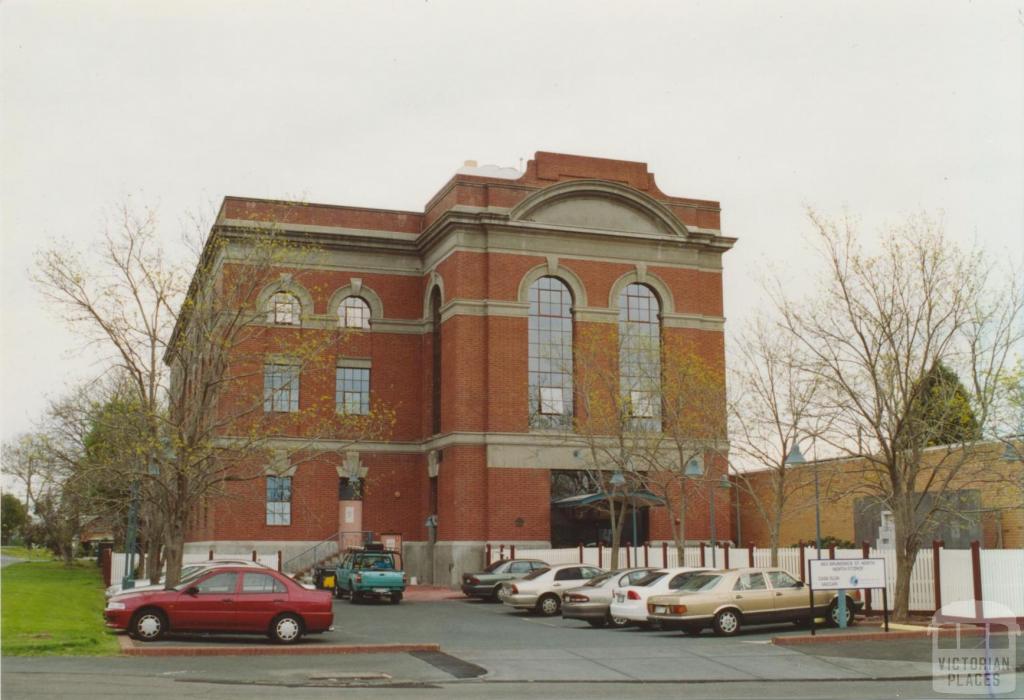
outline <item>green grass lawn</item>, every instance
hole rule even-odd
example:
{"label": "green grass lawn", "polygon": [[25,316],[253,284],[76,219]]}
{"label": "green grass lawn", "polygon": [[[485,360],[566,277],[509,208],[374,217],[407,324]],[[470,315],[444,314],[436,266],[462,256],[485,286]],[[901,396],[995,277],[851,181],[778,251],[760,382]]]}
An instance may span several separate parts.
{"label": "green grass lawn", "polygon": [[0,652],[4,655],[105,655],[118,653],[119,646],[114,635],[106,630],[102,616],[104,604],[103,584],[99,568],[92,562],[80,562],[69,568],[58,562],[21,562],[0,569],[0,584],[3,590],[0,599]]}
{"label": "green grass lawn", "polygon": [[55,557],[50,550],[43,548],[28,549],[22,546],[15,546],[10,545],[0,547],[0,552],[5,556],[34,561],[41,560],[51,560]]}

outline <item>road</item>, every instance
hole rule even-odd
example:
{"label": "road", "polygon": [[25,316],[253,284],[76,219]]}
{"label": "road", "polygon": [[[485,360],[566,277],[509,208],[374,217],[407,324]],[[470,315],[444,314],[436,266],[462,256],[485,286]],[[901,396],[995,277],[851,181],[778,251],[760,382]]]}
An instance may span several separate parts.
{"label": "road", "polygon": [[[6,698],[145,696],[149,698],[203,698],[336,697],[343,687],[346,697],[518,698],[523,696],[569,698],[715,697],[724,699],[936,697],[931,682],[931,648],[929,640],[841,643],[787,647],[769,644],[772,635],[800,633],[791,626],[758,629],[727,640],[707,633],[695,639],[676,633],[597,629],[575,622],[516,613],[503,606],[459,600],[433,602],[407,601],[398,606],[336,604],[336,632],[310,643],[437,642],[443,653],[221,657],[4,658],[1,690]],[[179,646],[183,641],[157,642],[159,646]]]}

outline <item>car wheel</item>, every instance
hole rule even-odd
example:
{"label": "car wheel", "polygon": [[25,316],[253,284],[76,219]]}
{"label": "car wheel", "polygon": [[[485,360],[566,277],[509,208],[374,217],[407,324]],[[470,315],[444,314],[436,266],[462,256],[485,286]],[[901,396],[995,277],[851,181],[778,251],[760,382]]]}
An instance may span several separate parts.
{"label": "car wheel", "polygon": [[542,614],[546,616],[553,616],[559,614],[561,606],[559,596],[552,594],[546,594],[540,598],[537,604],[537,610]]}
{"label": "car wheel", "polygon": [[716,634],[723,636],[732,636],[739,632],[741,625],[741,618],[739,612],[733,609],[726,609],[716,614],[713,620],[713,627]]}
{"label": "car wheel", "polygon": [[396,604],[400,603],[403,598],[403,594],[399,592],[395,592],[390,595],[390,601],[392,604]]}
{"label": "car wheel", "polygon": [[152,609],[145,609],[138,612],[133,619],[130,626],[130,632],[132,637],[141,641],[149,642],[159,640],[164,634],[167,627],[166,617],[160,611]]}
{"label": "car wheel", "polygon": [[339,599],[343,598],[343,589],[342,589],[336,584],[335,583],[334,590],[334,598]]}
{"label": "car wheel", "polygon": [[608,621],[604,619],[586,619],[589,625],[595,628],[602,628],[607,626]]}
{"label": "car wheel", "polygon": [[495,599],[499,602],[504,603],[508,597],[508,593],[506,587],[502,585],[496,586],[495,595]]}
{"label": "car wheel", "polygon": [[688,636],[697,636],[702,633],[703,627],[699,625],[686,625],[681,628],[684,634]]}
{"label": "car wheel", "polygon": [[[826,619],[827,625],[834,627],[839,627],[840,623],[840,613],[838,601],[834,600],[830,606]],[[846,626],[852,625],[854,620],[854,613],[852,603],[848,597],[846,608]]]}
{"label": "car wheel", "polygon": [[629,625],[629,620],[625,618],[621,617],[613,617],[609,615],[607,619],[610,626],[617,628],[621,628],[625,627]]}
{"label": "car wheel", "polygon": [[298,617],[293,614],[288,613],[279,616],[272,622],[270,636],[276,642],[282,644],[288,644],[293,643],[300,639],[303,633],[303,627],[302,622]]}

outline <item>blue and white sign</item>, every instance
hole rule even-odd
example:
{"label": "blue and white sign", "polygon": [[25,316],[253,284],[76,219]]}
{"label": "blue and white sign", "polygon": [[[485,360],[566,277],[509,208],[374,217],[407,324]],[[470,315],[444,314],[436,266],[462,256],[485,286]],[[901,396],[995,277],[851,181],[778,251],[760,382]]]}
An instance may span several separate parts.
{"label": "blue and white sign", "polygon": [[810,568],[809,585],[816,590],[865,589],[884,588],[886,584],[885,569],[885,560],[881,558],[869,559],[813,559],[809,561]]}

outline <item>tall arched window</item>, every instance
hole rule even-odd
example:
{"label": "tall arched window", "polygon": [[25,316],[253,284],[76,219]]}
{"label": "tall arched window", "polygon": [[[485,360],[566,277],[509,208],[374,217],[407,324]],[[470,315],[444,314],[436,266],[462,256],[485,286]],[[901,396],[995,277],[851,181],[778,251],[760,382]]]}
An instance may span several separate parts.
{"label": "tall arched window", "polygon": [[627,403],[635,429],[660,430],[661,406],[661,373],[660,306],[657,298],[651,290],[644,285],[633,283],[625,287],[619,297],[619,359],[620,385],[623,397]]}
{"label": "tall arched window", "polygon": [[435,286],[431,292],[430,303],[430,311],[432,326],[432,422],[433,434],[441,433],[441,311],[441,296],[440,289]]}
{"label": "tall arched window", "polygon": [[301,317],[301,306],[299,300],[294,294],[284,291],[275,292],[270,298],[267,313],[269,323],[287,325],[299,325]]}
{"label": "tall arched window", "polygon": [[344,299],[339,307],[339,317],[340,325],[345,328],[364,329],[370,329],[370,320],[371,314],[369,305],[362,299],[358,297],[351,296]]}
{"label": "tall arched window", "polygon": [[559,279],[552,277],[541,277],[532,284],[529,290],[528,360],[529,366],[530,426],[538,428],[563,428],[571,426],[573,411],[573,348],[572,297],[568,287]]}

